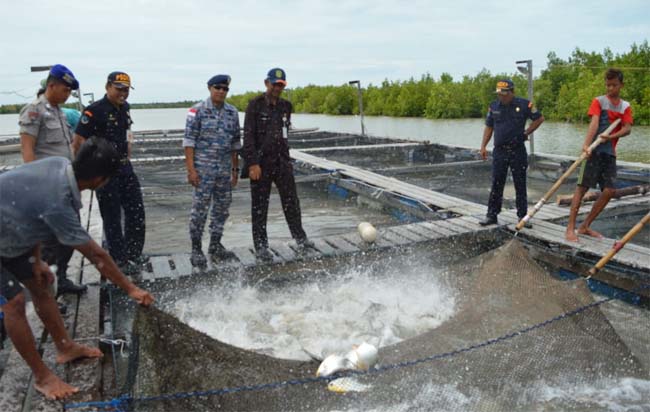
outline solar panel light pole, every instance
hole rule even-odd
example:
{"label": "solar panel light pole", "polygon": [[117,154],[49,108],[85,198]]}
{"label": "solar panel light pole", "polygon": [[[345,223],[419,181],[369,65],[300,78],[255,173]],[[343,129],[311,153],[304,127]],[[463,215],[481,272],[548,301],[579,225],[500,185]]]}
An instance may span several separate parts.
{"label": "solar panel light pole", "polygon": [[[51,69],[52,65],[47,65],[49,66],[31,66],[30,69],[31,72],[37,72],[48,71]],[[81,98],[81,92],[80,88],[77,90],[72,92],[72,95],[77,98],[78,98],[78,107],[80,111],[83,111],[83,106]]]}
{"label": "solar panel light pole", "polygon": [[365,136],[364,116],[363,109],[362,91],[361,90],[360,80],[358,80],[348,81],[349,85],[357,84],[358,99],[359,111],[360,115],[361,127],[361,132],[362,136]]}
{"label": "solar panel light pole", "polygon": [[95,101],[94,97],[94,93],[92,92],[88,93],[84,93],[83,96],[90,96],[90,99],[88,103],[91,104]]}
{"label": "solar panel light pole", "polygon": [[[526,66],[517,66],[517,68],[522,74],[527,75],[528,82],[528,86],[527,95],[529,101],[533,102],[533,73],[532,60],[522,60],[520,61],[516,61],[516,65],[522,64],[526,64]],[[532,132],[529,136],[530,148],[531,168],[534,164],[534,140]]]}

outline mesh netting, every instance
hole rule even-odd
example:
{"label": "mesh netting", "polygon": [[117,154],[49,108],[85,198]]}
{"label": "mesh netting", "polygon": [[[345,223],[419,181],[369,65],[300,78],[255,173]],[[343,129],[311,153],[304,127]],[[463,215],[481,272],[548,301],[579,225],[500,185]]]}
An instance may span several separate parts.
{"label": "mesh netting", "polygon": [[[319,363],[283,360],[241,349],[216,340],[187,326],[172,316],[156,309],[139,309],[134,324],[134,346],[132,352],[131,396],[136,400],[131,406],[136,410],[174,411],[183,410],[258,410],[262,411],[339,410],[359,411],[376,410],[470,410],[493,411],[516,410],[611,410],[611,398],[605,401],[598,395],[615,387],[635,392],[621,400],[628,410],[647,410],[650,347],[646,344],[628,345],[608,320],[583,280],[565,282],[554,279],[528,255],[528,251],[515,240],[499,248],[449,269],[459,281],[463,296],[461,306],[453,317],[434,330],[379,350],[380,365],[366,374],[356,374],[336,382],[346,393],[328,391],[328,381],[313,379]],[[650,323],[647,315],[627,321],[635,323],[637,341],[646,342]],[[180,393],[185,395],[157,397]]]}

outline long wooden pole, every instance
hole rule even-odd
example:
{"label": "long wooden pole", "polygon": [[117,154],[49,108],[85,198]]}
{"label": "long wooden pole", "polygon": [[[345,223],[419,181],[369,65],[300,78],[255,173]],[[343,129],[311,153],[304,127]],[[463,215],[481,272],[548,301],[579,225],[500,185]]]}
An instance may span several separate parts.
{"label": "long wooden pole", "polygon": [[589,274],[592,276],[605,266],[613,257],[615,255],[624,247],[626,243],[636,235],[642,229],[644,225],[650,222],[650,211],[631,229],[626,233],[620,241],[615,242],[614,247],[604,256],[589,270]]}
{"label": "long wooden pole", "polygon": [[[614,194],[610,199],[616,199],[627,196],[640,194],[643,195],[650,192],[650,184],[645,185],[630,186],[615,190]],[[556,199],[556,204],[562,206],[566,206],[570,205],[572,201],[573,195],[558,195]],[[601,193],[600,191],[593,191],[586,193],[582,200],[584,202],[588,202],[597,200]]]}
{"label": "long wooden pole", "polygon": [[[536,205],[528,212],[526,216],[522,218],[516,226],[517,231],[521,230],[524,226],[543,206],[559,188],[567,177],[569,177],[582,161],[587,158],[587,153],[583,152],[580,156],[565,172],[555,183]],[[600,135],[599,135],[589,147],[589,152],[593,151],[598,145],[605,141]],[[607,135],[613,131],[616,126],[620,123],[620,119],[617,119],[602,133]]]}

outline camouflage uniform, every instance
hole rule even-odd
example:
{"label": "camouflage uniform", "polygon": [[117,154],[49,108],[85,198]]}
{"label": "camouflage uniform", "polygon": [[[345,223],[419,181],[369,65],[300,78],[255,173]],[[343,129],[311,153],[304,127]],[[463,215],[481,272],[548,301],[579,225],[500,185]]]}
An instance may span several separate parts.
{"label": "camouflage uniform", "polygon": [[218,108],[213,105],[212,100],[209,98],[191,107],[187,116],[183,147],[194,147],[194,165],[200,179],[199,185],[195,188],[193,198],[189,229],[193,243],[200,242],[207,217],[208,208],[212,199],[211,221],[209,228],[211,236],[211,246],[214,242],[219,243],[223,232],[225,222],[229,215],[229,207],[231,203],[231,171],[232,167],[231,154],[241,148],[239,119],[237,108],[225,102],[222,108]]}

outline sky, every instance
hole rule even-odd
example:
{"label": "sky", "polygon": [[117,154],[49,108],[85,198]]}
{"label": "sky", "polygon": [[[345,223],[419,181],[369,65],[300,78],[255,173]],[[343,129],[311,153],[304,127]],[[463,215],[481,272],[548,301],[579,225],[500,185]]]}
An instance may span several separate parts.
{"label": "sky", "polygon": [[429,73],[436,79],[445,71],[457,79],[465,75],[475,75],[484,68],[493,73],[514,73],[516,60],[532,59],[536,76],[545,66],[550,51],[566,59],[575,48],[600,52],[608,46],[614,53],[628,52],[632,44],[650,40],[649,0],[591,1],[574,0],[504,1],[491,0],[401,1],[396,0],[304,1],[133,0],[91,1],[86,0],[30,1],[0,0],[1,19],[0,30],[0,104],[31,102],[44,73],[30,73],[30,67],[60,63],[70,68],[80,82],[82,93],[94,93],[96,98],[102,97],[107,74],[115,69],[130,73],[134,88],[128,100],[135,103],[197,100],[207,97],[206,81],[213,75],[223,73],[232,75],[231,94],[260,90],[269,68],[280,67],[286,71],[289,87],[344,84],[351,80],[360,80],[363,86],[389,80],[403,80]]}

